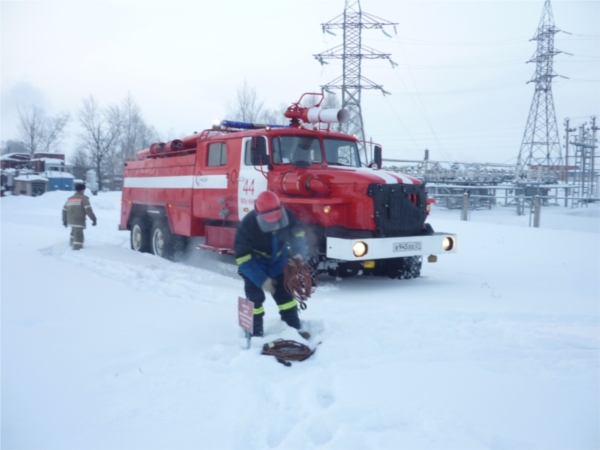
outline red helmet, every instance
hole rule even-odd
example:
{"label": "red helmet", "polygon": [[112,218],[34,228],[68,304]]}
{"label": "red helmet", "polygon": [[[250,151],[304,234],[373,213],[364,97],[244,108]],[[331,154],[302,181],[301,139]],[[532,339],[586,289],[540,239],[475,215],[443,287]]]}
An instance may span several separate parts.
{"label": "red helmet", "polygon": [[263,232],[275,231],[282,228],[286,227],[289,223],[286,211],[281,205],[280,201],[277,195],[271,191],[263,191],[257,198],[255,202],[255,210],[257,214],[257,221],[259,226]]}

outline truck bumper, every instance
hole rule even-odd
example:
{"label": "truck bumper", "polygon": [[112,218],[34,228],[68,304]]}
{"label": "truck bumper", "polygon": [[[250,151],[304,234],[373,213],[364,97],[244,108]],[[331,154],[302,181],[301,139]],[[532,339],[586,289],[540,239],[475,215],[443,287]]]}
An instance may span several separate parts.
{"label": "truck bumper", "polygon": [[[432,235],[402,237],[382,238],[352,239],[327,237],[327,250],[326,254],[328,258],[333,259],[349,261],[358,261],[394,258],[422,255],[431,255],[451,253],[456,253],[457,249],[457,240],[456,235],[441,232],[437,232]],[[353,251],[354,246],[358,243],[362,243],[367,247],[367,252],[361,256],[356,256]]]}

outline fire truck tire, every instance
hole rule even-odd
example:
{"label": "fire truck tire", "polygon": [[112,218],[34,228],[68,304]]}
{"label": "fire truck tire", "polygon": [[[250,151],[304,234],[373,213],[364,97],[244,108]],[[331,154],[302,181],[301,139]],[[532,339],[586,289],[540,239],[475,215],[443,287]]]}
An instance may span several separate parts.
{"label": "fire truck tire", "polygon": [[168,222],[163,220],[160,220],[155,222],[152,228],[151,241],[151,248],[153,253],[158,256],[174,261],[178,261],[182,259],[187,248],[188,240],[185,236],[174,235],[171,231]]}
{"label": "fire truck tire", "polygon": [[130,240],[131,246],[133,250],[145,253],[149,253],[151,251],[150,240],[150,233],[151,229],[149,221],[143,217],[138,217],[133,219],[132,223]]}
{"label": "fire truck tire", "polygon": [[413,256],[411,257],[400,258],[400,266],[398,270],[398,276],[393,278],[406,279],[419,278],[422,265],[422,258],[419,256]]}
{"label": "fire truck tire", "polygon": [[422,264],[422,258],[419,256],[413,256],[411,257],[397,258],[380,260],[373,271],[369,273],[376,276],[387,276],[392,279],[410,279],[419,277]]}

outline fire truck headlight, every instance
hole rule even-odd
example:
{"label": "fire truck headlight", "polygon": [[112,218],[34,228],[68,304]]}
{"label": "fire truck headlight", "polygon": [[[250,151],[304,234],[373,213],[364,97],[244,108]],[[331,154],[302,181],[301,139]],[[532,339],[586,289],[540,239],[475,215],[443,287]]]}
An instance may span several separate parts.
{"label": "fire truck headlight", "polygon": [[354,244],[353,248],[353,252],[356,257],[361,257],[367,254],[368,252],[368,247],[366,243],[362,242],[358,242]]}
{"label": "fire truck headlight", "polygon": [[442,246],[445,251],[449,251],[453,249],[455,246],[455,239],[452,237],[446,237],[443,239]]}

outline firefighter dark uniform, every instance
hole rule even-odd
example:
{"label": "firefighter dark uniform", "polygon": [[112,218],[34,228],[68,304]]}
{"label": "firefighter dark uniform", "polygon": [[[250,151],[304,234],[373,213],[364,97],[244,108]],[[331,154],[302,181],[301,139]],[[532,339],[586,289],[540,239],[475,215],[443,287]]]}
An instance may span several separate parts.
{"label": "firefighter dark uniform", "polygon": [[62,219],[64,227],[71,226],[70,243],[74,251],[83,248],[84,238],[84,233],[83,231],[86,227],[86,216],[90,217],[93,226],[97,225],[97,219],[93,211],[88,197],[84,195],[85,185],[76,184],[76,193],[72,196],[68,198],[62,211]]}
{"label": "firefighter dark uniform", "polygon": [[306,258],[306,244],[304,232],[298,225],[298,221],[291,211],[280,205],[278,197],[270,191],[265,191],[259,195],[255,204],[255,209],[247,214],[239,225],[236,233],[234,251],[240,274],[244,280],[246,298],[254,303],[254,336],[262,336],[264,311],[265,291],[270,292],[278,306],[281,319],[293,328],[300,329],[300,321],[298,315],[298,302],[285,290],[283,273],[289,257]]}

